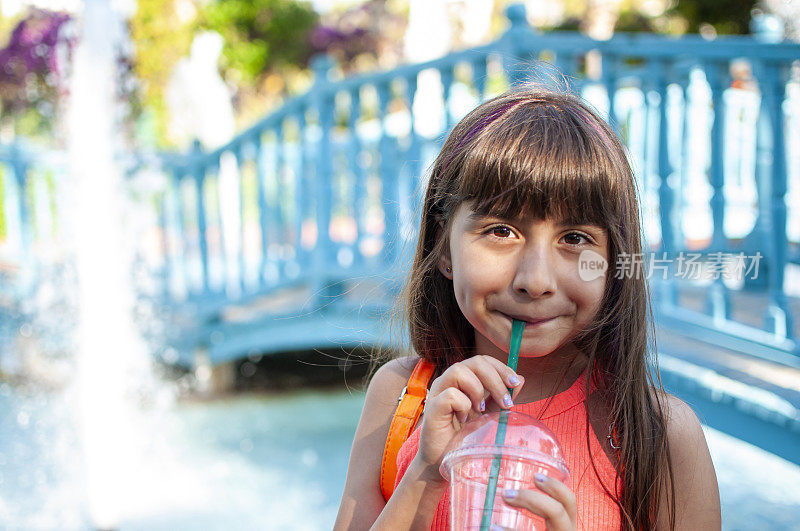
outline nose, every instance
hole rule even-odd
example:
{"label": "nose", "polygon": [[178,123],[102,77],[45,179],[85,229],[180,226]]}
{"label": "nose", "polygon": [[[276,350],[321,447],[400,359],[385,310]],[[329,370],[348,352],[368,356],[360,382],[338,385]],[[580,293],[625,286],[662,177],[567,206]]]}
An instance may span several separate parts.
{"label": "nose", "polygon": [[556,288],[556,278],[554,268],[556,259],[546,245],[538,245],[534,248],[526,249],[521,255],[513,280],[512,287],[516,293],[524,294],[532,298],[538,298],[552,295]]}

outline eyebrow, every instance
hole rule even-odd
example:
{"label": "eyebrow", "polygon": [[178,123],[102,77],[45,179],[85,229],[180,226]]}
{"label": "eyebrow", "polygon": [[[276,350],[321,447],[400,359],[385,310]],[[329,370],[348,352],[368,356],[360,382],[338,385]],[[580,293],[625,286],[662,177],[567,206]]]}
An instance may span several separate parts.
{"label": "eyebrow", "polygon": [[[488,218],[494,218],[500,220],[506,220],[519,222],[520,221],[524,221],[524,218],[519,217],[515,218],[507,218],[500,216],[488,214],[482,214],[478,212],[473,212],[467,216],[467,221],[471,223]],[[558,221],[557,226],[561,227],[570,226],[593,227],[591,228],[605,232],[605,228],[599,225],[591,223],[574,223],[567,221]]]}

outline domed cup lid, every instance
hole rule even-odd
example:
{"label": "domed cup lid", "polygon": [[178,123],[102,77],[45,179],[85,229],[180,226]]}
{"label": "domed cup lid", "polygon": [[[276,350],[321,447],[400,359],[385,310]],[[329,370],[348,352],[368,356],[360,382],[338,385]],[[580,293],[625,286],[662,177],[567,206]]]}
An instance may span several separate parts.
{"label": "domed cup lid", "polygon": [[563,481],[569,476],[569,470],[564,459],[561,445],[552,431],[534,417],[514,411],[507,411],[507,417],[504,444],[500,445],[495,444],[501,412],[485,414],[467,423],[451,441],[450,450],[445,456],[440,467],[440,472],[444,478],[449,478],[451,468],[464,459],[491,458],[500,455],[506,458],[513,458],[538,462],[563,474]]}

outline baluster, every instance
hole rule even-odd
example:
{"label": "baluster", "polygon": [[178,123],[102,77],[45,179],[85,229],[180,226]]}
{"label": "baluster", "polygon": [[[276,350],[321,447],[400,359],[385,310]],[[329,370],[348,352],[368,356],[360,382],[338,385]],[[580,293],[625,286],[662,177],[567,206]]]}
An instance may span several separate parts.
{"label": "baluster", "polygon": [[218,234],[219,256],[221,271],[221,278],[220,293],[226,293],[228,284],[230,270],[230,265],[228,261],[227,244],[227,240],[225,232],[226,226],[224,216],[223,200],[225,193],[223,186],[224,182],[222,176],[222,163],[221,154],[210,164],[213,166],[207,169],[216,175],[216,188],[217,210],[216,223]]}
{"label": "baluster", "polygon": [[281,279],[285,278],[286,272],[286,246],[287,244],[286,233],[287,224],[284,209],[284,203],[283,198],[286,194],[285,185],[286,177],[285,166],[284,123],[282,119],[278,121],[275,130],[275,182],[276,188],[274,210],[274,221],[276,229],[276,243],[279,250],[278,263],[278,278]]}
{"label": "baluster", "polygon": [[[654,70],[655,88],[659,98],[658,158],[658,173],[660,178],[659,189],[659,206],[661,233],[661,253],[667,253],[667,258],[673,258],[674,244],[674,238],[673,223],[677,218],[674,208],[674,191],[670,185],[673,170],[670,159],[669,128],[668,129],[666,66],[662,60],[653,62]],[[660,294],[660,304],[673,306],[676,302],[676,296],[672,273],[672,267],[668,267],[667,279],[661,283]],[[672,264],[671,260],[667,264]]]}
{"label": "baluster", "polygon": [[171,184],[174,210],[173,211],[175,224],[176,240],[176,245],[175,260],[178,264],[175,266],[177,274],[181,277],[182,285],[187,296],[191,291],[190,283],[192,278],[187,257],[189,246],[186,240],[186,235],[184,227],[185,211],[183,203],[183,196],[181,192],[181,181],[184,176],[183,171],[174,166],[171,172],[170,184]]}
{"label": "baluster", "polygon": [[312,67],[315,73],[315,83],[312,89],[312,100],[317,111],[320,131],[315,164],[316,190],[315,188],[316,206],[317,239],[314,251],[314,259],[315,265],[313,274],[316,279],[315,292],[319,306],[324,305],[339,294],[340,286],[331,285],[329,275],[331,271],[339,267],[332,267],[337,263],[330,235],[332,180],[332,149],[330,136],[333,125],[334,97],[329,91],[328,72],[334,63],[328,56],[318,56],[312,62]]}
{"label": "baluster", "polygon": [[479,101],[483,101],[485,97],[487,81],[487,57],[481,57],[481,58],[472,62],[473,84],[477,93]]}
{"label": "baluster", "polygon": [[256,187],[260,237],[260,257],[258,269],[258,283],[259,289],[263,289],[266,285],[266,273],[268,257],[267,252],[269,243],[268,228],[268,217],[265,187],[265,181],[263,141],[263,132],[259,132],[256,136],[253,146],[254,150],[253,157],[254,157],[256,173]]}
{"label": "baluster", "polygon": [[503,56],[503,65],[511,86],[517,86],[525,82],[527,70],[524,60],[523,49],[525,36],[531,32],[527,22],[526,10],[524,4],[511,4],[506,9],[505,13],[510,23],[510,27],[502,37],[506,50]]}
{"label": "baluster", "polygon": [[397,256],[397,248],[400,244],[399,231],[399,196],[397,170],[392,151],[392,139],[389,135],[386,126],[388,107],[390,99],[390,88],[388,82],[383,82],[376,86],[379,104],[379,116],[382,126],[381,135],[379,143],[380,161],[380,175],[382,183],[382,193],[385,229],[383,253],[383,260],[386,265],[391,265]]}
{"label": "baluster", "polygon": [[306,110],[303,106],[298,112],[296,116],[296,120],[298,132],[298,165],[295,176],[295,184],[296,218],[295,222],[296,226],[296,263],[300,271],[304,271],[309,265],[308,260],[309,256],[307,251],[302,244],[303,227],[311,198],[311,194],[308,189],[308,182],[305,174],[307,165],[305,160],[307,143],[306,140],[306,121],[305,114]]}
{"label": "baluster", "polygon": [[766,222],[768,237],[764,239],[767,249],[766,255],[768,294],[768,305],[765,317],[767,329],[780,338],[793,338],[793,316],[783,289],[784,281],[784,273],[787,261],[788,241],[786,230],[787,212],[786,202],[787,186],[787,172],[785,142],[784,118],[782,106],[785,94],[787,67],[771,61],[764,61],[759,78],[762,90],[762,110],[766,110],[768,126],[763,130],[767,137],[763,141],[772,147],[769,205],[770,209]]}
{"label": "baluster", "polygon": [[244,250],[246,239],[245,199],[244,194],[244,174],[243,170],[244,162],[243,143],[240,142],[235,145],[233,152],[235,158],[238,178],[239,215],[240,229],[239,233],[238,260],[239,288],[241,294],[246,293],[247,284],[246,283],[246,267],[245,254]]}
{"label": "baluster", "polygon": [[575,54],[564,51],[556,51],[555,65],[558,71],[563,77],[564,84],[566,89],[571,92],[575,91],[575,85],[573,82],[572,76],[576,76],[577,67],[577,63]]}
{"label": "baluster", "polygon": [[450,131],[455,124],[453,114],[450,108],[450,94],[452,86],[454,82],[454,66],[450,65],[439,70],[440,72],[442,87],[443,108],[445,117],[445,131]]}
{"label": "baluster", "polygon": [[162,283],[162,291],[164,300],[170,299],[170,281],[172,269],[170,264],[172,264],[169,249],[168,235],[169,227],[167,208],[168,194],[166,190],[156,196],[156,205],[161,247],[162,257],[159,276]]}
{"label": "baluster", "polygon": [[417,131],[417,126],[413,108],[418,86],[418,82],[417,73],[406,78],[406,93],[411,122],[410,133],[411,137],[408,152],[407,159],[411,169],[411,209],[412,213],[416,213],[417,206],[423,203],[425,190],[422,185],[423,162],[422,161],[422,140]]}
{"label": "baluster", "polygon": [[[714,117],[711,134],[711,157],[710,180],[713,190],[711,205],[713,224],[712,242],[710,247],[713,252],[721,252],[727,250],[727,242],[724,232],[725,201],[724,192],[724,157],[725,114],[724,91],[729,85],[727,62],[717,61],[711,61],[706,64],[705,70],[711,90]],[[721,274],[716,277],[710,288],[709,296],[706,301],[706,310],[718,321],[727,320],[730,315],[730,303],[728,290],[722,281]]]}
{"label": "baluster", "polygon": [[357,237],[354,243],[354,266],[357,270],[364,267],[365,259],[361,251],[361,245],[367,230],[368,197],[365,172],[359,163],[359,158],[362,148],[361,140],[357,132],[357,124],[361,114],[361,105],[359,88],[355,88],[350,93],[350,110],[348,118],[348,128],[350,136],[348,162],[352,170],[354,181],[353,214],[357,232]]}
{"label": "baluster", "polygon": [[190,157],[190,165],[197,195],[196,200],[198,231],[199,246],[202,271],[201,281],[202,293],[206,294],[210,292],[209,273],[208,239],[205,200],[203,192],[203,187],[206,177],[206,171],[203,161],[203,151],[199,141],[195,140],[193,146]]}
{"label": "baluster", "polygon": [[690,66],[677,74],[680,84],[682,97],[681,120],[681,127],[679,135],[679,151],[678,155],[679,164],[676,203],[673,209],[676,217],[674,241],[677,242],[677,250],[682,251],[686,246],[686,240],[682,224],[685,205],[684,195],[689,183],[689,169],[690,165],[689,146],[690,131],[689,124],[690,111],[691,107],[689,86],[691,78],[692,67]]}
{"label": "baluster", "polygon": [[602,70],[601,77],[603,85],[606,89],[608,100],[608,122],[620,138],[619,120],[616,111],[614,102],[617,89],[618,71],[618,67],[619,59],[613,54],[607,52],[602,55]]}

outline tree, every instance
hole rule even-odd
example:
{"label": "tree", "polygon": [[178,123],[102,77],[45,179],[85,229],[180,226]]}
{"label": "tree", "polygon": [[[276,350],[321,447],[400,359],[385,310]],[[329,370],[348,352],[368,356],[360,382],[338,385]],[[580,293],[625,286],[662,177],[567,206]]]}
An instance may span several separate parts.
{"label": "tree", "polygon": [[751,10],[756,6],[756,0],[679,0],[667,13],[678,15],[687,21],[689,33],[698,33],[701,27],[705,24],[711,25],[718,34],[749,34],[749,24],[751,16]]}
{"label": "tree", "polygon": [[223,69],[234,73],[246,83],[258,83],[267,71],[291,65],[306,66],[312,54],[308,36],[317,23],[318,16],[309,3],[286,0],[214,0],[202,7],[199,16],[200,27],[218,32],[225,39]]}

